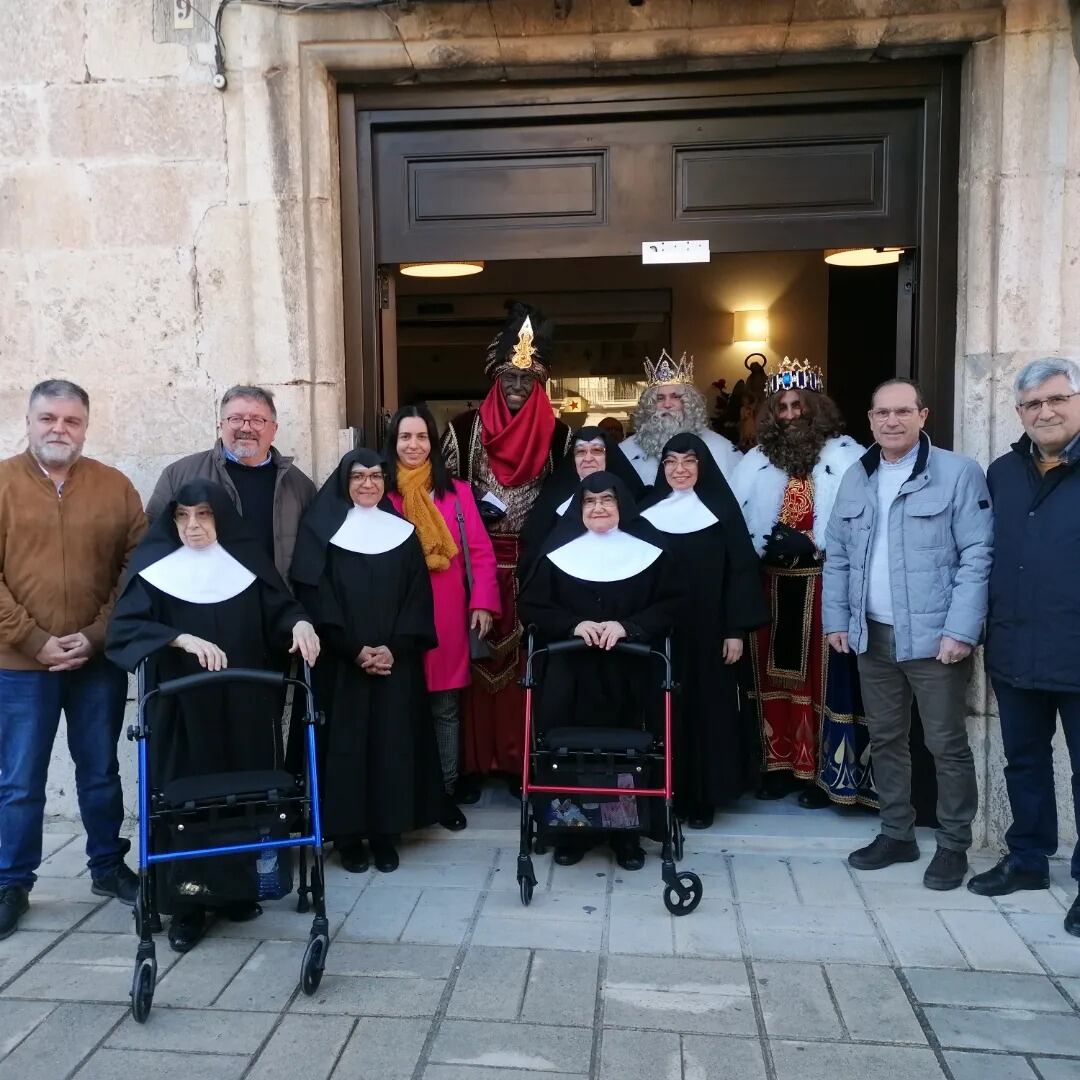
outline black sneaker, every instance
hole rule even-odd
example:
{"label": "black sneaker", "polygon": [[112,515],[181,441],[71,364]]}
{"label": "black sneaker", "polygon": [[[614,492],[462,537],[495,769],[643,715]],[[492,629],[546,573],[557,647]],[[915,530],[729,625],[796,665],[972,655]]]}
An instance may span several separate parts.
{"label": "black sneaker", "polygon": [[968,869],[968,860],[965,852],[948,849],[939,846],[924,874],[923,883],[926,888],[938,891],[949,891],[957,888],[962,884]]}
{"label": "black sneaker", "polygon": [[361,841],[348,846],[338,848],[342,866],[348,873],[365,873],[369,868],[369,862],[365,844]]}
{"label": "black sneaker", "polygon": [[1064,928],[1069,934],[1080,937],[1080,894],[1072,904],[1064,919]]}
{"label": "black sneaker", "polygon": [[254,901],[230,903],[222,911],[230,921],[240,923],[251,921],[257,918],[263,914],[263,910],[260,904]]}
{"label": "black sneaker", "polygon": [[852,867],[862,870],[875,870],[882,869],[897,863],[918,861],[920,854],[916,840],[904,841],[879,834],[871,844],[849,854],[848,861]]}
{"label": "black sneaker", "polygon": [[453,832],[464,830],[467,826],[467,819],[456,803],[452,795],[448,793],[443,796],[443,801],[438,820],[439,824],[446,829]]}
{"label": "black sneaker", "polygon": [[21,915],[25,913],[29,906],[29,891],[20,885],[10,885],[0,888],[0,940],[5,939],[15,932]]}
{"label": "black sneaker", "polygon": [[370,843],[373,863],[376,869],[382,873],[392,873],[399,867],[399,858],[396,848],[392,842],[385,838],[371,838]]}
{"label": "black sneaker", "polygon": [[1047,874],[1024,869],[1016,864],[1010,855],[1006,855],[990,870],[972,877],[967,884],[968,890],[979,895],[990,896],[1005,895],[1024,890],[1041,890],[1049,888],[1049,878]]}
{"label": "black sneaker", "polygon": [[580,843],[572,841],[556,843],[554,847],[553,860],[558,866],[571,866],[580,863],[586,854],[587,847]]}
{"label": "black sneaker", "polygon": [[457,803],[465,805],[475,804],[480,800],[482,792],[482,780],[479,776],[470,775],[457,778],[454,787],[454,798]]}
{"label": "black sneaker", "polygon": [[635,837],[617,837],[612,840],[612,846],[618,866],[627,871],[637,871],[643,869],[645,862],[645,853],[638,843]]}
{"label": "black sneaker", "polygon": [[91,891],[96,895],[114,898],[129,906],[133,906],[137,898],[139,889],[139,878],[126,864],[120,863],[114,871],[92,879]]}
{"label": "black sneaker", "polygon": [[797,799],[798,805],[806,809],[819,809],[826,808],[831,805],[831,801],[826,791],[811,781],[805,787]]}
{"label": "black sneaker", "polygon": [[171,920],[168,933],[168,939],[172,950],[178,953],[185,953],[194,948],[204,935],[207,928],[207,916],[205,910],[200,908],[174,915]]}

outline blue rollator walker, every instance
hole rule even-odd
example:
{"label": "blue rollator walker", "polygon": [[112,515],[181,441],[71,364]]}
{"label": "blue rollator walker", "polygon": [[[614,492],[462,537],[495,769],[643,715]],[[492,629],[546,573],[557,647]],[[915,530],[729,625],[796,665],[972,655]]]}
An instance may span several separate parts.
{"label": "blue rollator walker", "polygon": [[[302,680],[277,672],[241,668],[199,673],[166,681],[148,692],[145,687],[145,664],[138,665],[138,721],[127,730],[128,738],[138,743],[139,891],[134,910],[139,942],[130,997],[132,1015],[137,1022],[145,1023],[152,1006],[158,968],[153,933],[162,928],[156,907],[155,869],[163,864],[215,856],[265,853],[300,848],[300,866],[297,911],[305,912],[314,907],[314,919],[301,965],[300,982],[304,994],[312,996],[320,985],[329,945],[329,929],[325,906],[325,885],[315,735],[317,719],[309,666],[304,663]],[[166,697],[225,682],[248,682],[276,688],[290,687],[304,691],[306,768],[300,776],[281,770],[235,772],[182,778],[153,791],[149,788],[147,704],[156,697]],[[181,831],[219,813],[257,815],[283,823],[298,820],[301,835],[180,851],[154,852],[151,838],[168,828]],[[306,848],[314,849],[309,886],[307,879]]]}

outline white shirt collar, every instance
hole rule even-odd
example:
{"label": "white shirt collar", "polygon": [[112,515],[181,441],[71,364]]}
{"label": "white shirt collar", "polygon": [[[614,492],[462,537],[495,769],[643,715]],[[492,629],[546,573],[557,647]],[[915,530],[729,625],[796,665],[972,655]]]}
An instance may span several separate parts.
{"label": "white shirt collar", "polygon": [[335,546],[359,554],[373,555],[385,553],[398,547],[414,533],[414,526],[399,517],[375,507],[368,508],[353,506],[349,511],[343,523],[331,538],[329,542]]}
{"label": "white shirt collar", "polygon": [[200,604],[218,603],[232,598],[245,590],[256,580],[254,575],[216,542],[206,548],[198,549],[182,546],[163,558],[140,571],[139,576],[161,591],[183,601]]}
{"label": "white shirt collar", "polygon": [[691,489],[684,491],[672,491],[665,499],[643,511],[642,515],[661,531],[670,534],[683,534],[696,532],[716,524],[718,519],[701,500],[695,491]]}
{"label": "white shirt collar", "polygon": [[557,567],[570,576],[589,582],[610,582],[628,579],[647,569],[663,553],[661,549],[617,528],[605,533],[594,533],[589,531],[549,553],[547,557]]}

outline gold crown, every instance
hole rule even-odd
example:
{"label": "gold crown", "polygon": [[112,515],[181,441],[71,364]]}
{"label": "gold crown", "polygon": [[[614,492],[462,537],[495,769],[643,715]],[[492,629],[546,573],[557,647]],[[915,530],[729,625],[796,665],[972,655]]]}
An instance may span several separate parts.
{"label": "gold crown", "polygon": [[809,390],[819,392],[824,390],[824,375],[820,367],[810,364],[808,360],[790,359],[785,356],[778,370],[768,375],[768,394],[772,394],[789,390]]}
{"label": "gold crown", "polygon": [[527,315],[519,331],[517,340],[510,359],[511,365],[519,369],[528,369],[532,367],[535,349],[533,348],[534,334],[530,319]]}
{"label": "gold crown", "polygon": [[678,384],[693,385],[693,370],[694,360],[692,356],[688,357],[685,351],[677,364],[667,352],[664,348],[655,363],[648,358],[643,362],[649,388],[665,384]]}

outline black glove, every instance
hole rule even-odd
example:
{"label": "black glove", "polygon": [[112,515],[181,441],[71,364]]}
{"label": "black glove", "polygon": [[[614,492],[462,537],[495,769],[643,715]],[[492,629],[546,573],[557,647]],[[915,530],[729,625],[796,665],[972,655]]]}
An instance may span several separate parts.
{"label": "black glove", "polygon": [[772,565],[792,567],[798,564],[805,565],[808,560],[819,560],[821,556],[809,534],[778,522],[766,540],[764,555],[765,562]]}

